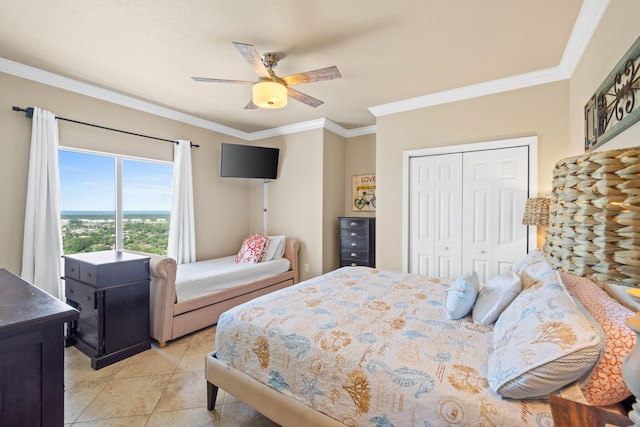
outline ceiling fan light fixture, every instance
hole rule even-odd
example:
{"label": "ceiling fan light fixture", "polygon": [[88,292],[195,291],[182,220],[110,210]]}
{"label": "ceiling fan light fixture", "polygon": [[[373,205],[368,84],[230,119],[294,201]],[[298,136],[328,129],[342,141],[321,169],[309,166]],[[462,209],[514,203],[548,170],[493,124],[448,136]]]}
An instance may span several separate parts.
{"label": "ceiling fan light fixture", "polygon": [[283,85],[279,83],[270,81],[262,81],[264,82],[259,82],[253,85],[253,103],[260,108],[272,109],[281,108],[287,105],[287,88]]}

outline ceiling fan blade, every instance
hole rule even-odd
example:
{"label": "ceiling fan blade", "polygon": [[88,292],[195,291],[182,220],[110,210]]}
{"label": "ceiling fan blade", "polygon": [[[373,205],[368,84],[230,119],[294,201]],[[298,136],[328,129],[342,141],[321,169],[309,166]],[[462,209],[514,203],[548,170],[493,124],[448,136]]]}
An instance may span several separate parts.
{"label": "ceiling fan blade", "polygon": [[341,78],[341,74],[336,66],[332,66],[312,71],[296,74],[291,75],[281,78],[287,85],[295,85],[326,80],[337,79]]}
{"label": "ceiling fan blade", "polygon": [[191,77],[193,81],[202,82],[227,83],[240,84],[250,84],[252,85],[256,83],[252,81],[233,80],[223,79],[210,78],[202,77]]}
{"label": "ceiling fan blade", "polygon": [[270,79],[271,76],[268,70],[265,66],[260,55],[257,51],[253,45],[235,42],[233,42],[236,48],[245,59],[251,66],[258,76],[262,78],[266,78]]}
{"label": "ceiling fan blade", "polygon": [[252,109],[258,109],[258,106],[253,103],[252,98],[244,108],[245,109],[249,110]]}
{"label": "ceiling fan blade", "polygon": [[303,93],[289,87],[287,87],[287,92],[290,97],[305,104],[315,108],[323,104],[324,102]]}

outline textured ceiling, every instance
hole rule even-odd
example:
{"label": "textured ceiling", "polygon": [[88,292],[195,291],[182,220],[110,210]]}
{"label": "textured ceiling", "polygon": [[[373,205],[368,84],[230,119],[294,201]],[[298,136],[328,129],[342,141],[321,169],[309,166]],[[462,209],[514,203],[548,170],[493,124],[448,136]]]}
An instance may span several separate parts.
{"label": "textured ceiling", "polygon": [[[367,108],[375,106],[558,66],[561,60],[582,5],[582,0],[271,0],[267,1],[251,0],[3,0],[0,4],[0,57],[163,106],[240,130],[252,132],[326,117],[348,130],[375,124],[375,118]],[[343,79],[298,85],[293,88],[326,102],[315,109],[290,99],[287,107],[276,110],[243,110],[251,96],[251,86],[192,82],[191,76],[246,80],[256,80],[255,74],[233,45],[233,41],[253,44],[260,53],[277,52],[283,57],[274,72],[281,76],[337,65]]]}

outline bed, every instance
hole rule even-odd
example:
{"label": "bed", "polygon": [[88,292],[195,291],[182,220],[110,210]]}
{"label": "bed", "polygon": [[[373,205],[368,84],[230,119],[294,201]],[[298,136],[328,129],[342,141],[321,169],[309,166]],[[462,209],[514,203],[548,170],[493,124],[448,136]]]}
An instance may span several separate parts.
{"label": "bed", "polygon": [[[417,426],[466,425],[553,426],[549,396],[556,393],[596,407],[619,403],[631,395],[621,375],[623,359],[635,345],[636,337],[625,324],[634,314],[604,291],[603,279],[628,285],[637,270],[612,263],[629,259],[629,252],[617,253],[610,235],[595,241],[606,248],[590,248],[582,235],[591,227],[600,234],[602,221],[590,220],[565,209],[571,202],[602,199],[598,183],[583,186],[586,171],[563,163],[564,171],[582,171],[580,179],[555,178],[549,242],[545,252],[534,250],[523,259],[514,271],[504,273],[480,286],[470,272],[454,281],[363,267],[346,267],[233,308],[221,315],[216,332],[216,351],[205,358],[209,410],[213,408],[220,387],[283,426]],[[597,165],[606,165],[607,173],[614,173],[612,157],[628,163],[629,153],[587,154],[568,163],[582,165],[595,177],[604,172]],[[616,218],[611,205],[599,200],[586,210],[592,218]],[[638,187],[604,176],[606,184],[630,189],[630,198]],[[578,187],[591,193],[591,197],[581,197]],[[615,274],[607,276],[603,263]]]}
{"label": "bed", "polygon": [[150,273],[151,277],[150,292],[151,337],[158,341],[162,348],[167,342],[216,323],[221,313],[237,305],[257,297],[299,283],[298,257],[300,245],[299,240],[283,238],[284,242],[282,254],[275,259],[267,262],[249,263],[234,263],[236,255],[188,264],[177,265],[173,258],[151,254],[144,254],[150,257]]}

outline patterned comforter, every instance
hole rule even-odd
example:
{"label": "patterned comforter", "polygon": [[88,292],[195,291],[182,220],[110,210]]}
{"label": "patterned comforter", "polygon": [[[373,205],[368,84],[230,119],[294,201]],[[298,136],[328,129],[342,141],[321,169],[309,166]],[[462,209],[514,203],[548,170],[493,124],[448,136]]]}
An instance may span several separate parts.
{"label": "patterned comforter", "polygon": [[216,340],[218,358],[234,368],[350,426],[536,426],[553,426],[548,403],[536,400],[515,401],[501,398],[489,389],[486,375],[488,355],[492,348],[492,326],[474,324],[469,317],[457,321],[446,319],[442,311],[442,302],[448,281],[423,276],[361,267],[347,267],[264,296],[229,310],[219,318]]}

